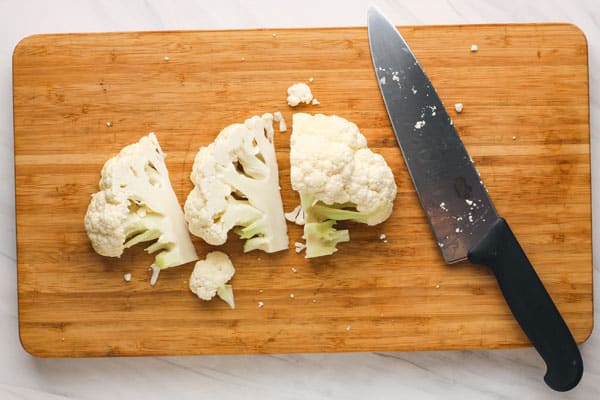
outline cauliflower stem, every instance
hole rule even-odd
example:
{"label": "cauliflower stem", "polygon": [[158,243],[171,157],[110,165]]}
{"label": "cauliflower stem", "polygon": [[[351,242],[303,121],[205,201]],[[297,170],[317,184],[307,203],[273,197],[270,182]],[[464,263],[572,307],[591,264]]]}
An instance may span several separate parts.
{"label": "cauliflower stem", "polygon": [[337,244],[341,242],[348,242],[350,238],[348,230],[336,230],[333,226],[336,222],[333,220],[328,220],[323,222],[314,222],[305,224],[304,233],[304,237],[306,241],[306,258],[310,258],[330,255],[337,251]]}
{"label": "cauliflower stem", "polygon": [[310,258],[322,256],[330,255],[337,251],[337,243],[346,242],[350,239],[348,230],[337,230],[334,226],[337,220],[342,220],[342,218],[334,218],[338,211],[344,212],[348,210],[339,209],[321,204],[317,201],[313,195],[305,194],[301,194],[301,206],[304,211],[306,220],[303,237],[306,241],[306,258]]}
{"label": "cauliflower stem", "polygon": [[218,288],[216,293],[219,298],[220,298],[227,303],[230,307],[230,308],[235,309],[235,303],[234,298],[233,289],[232,285],[228,284],[226,284],[221,287]]}

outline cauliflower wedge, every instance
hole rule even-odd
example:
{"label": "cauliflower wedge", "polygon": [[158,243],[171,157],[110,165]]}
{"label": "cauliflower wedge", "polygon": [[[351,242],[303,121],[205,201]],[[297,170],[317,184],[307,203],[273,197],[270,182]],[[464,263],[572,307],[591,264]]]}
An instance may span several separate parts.
{"label": "cauliflower wedge", "polygon": [[233,309],[235,305],[232,286],[226,283],[236,274],[234,267],[228,255],[219,251],[214,251],[207,254],[206,259],[197,262],[191,275],[189,281],[189,289],[202,300],[210,301],[216,294]]}
{"label": "cauliflower wedge", "polygon": [[273,118],[272,114],[265,114],[261,117],[255,116],[246,120],[244,124],[233,124],[223,129],[212,143],[200,149],[196,156],[192,170],[191,179],[195,186],[187,198],[184,208],[189,231],[212,245],[220,245],[226,242],[228,233],[232,228],[245,242],[243,251],[248,252],[257,249],[270,253],[288,249],[288,238],[279,186],[279,174],[273,140],[274,131],[272,126]]}
{"label": "cauliflower wedge", "polygon": [[150,133],[135,143],[124,147],[119,154],[109,159],[101,170],[100,191],[92,195],[84,220],[86,232],[95,251],[102,256],[120,257],[125,249],[142,242],[155,241],[145,249],[149,253],[158,252],[155,257],[154,265],[161,269],[178,266],[198,259],[188,231],[182,210],[170,183],[168,171],[164,161],[165,156],[154,133]]}
{"label": "cauliflower wedge", "polygon": [[293,189],[299,193],[304,214],[304,238],[306,242],[306,258],[330,255],[337,251],[336,244],[349,241],[349,230],[337,230],[334,226],[337,221],[349,220],[370,225],[376,225],[386,220],[391,214],[397,190],[393,174],[383,157],[371,151],[367,146],[367,142],[356,125],[339,116],[313,115],[297,112],[293,117],[293,128],[291,138],[291,181]]}

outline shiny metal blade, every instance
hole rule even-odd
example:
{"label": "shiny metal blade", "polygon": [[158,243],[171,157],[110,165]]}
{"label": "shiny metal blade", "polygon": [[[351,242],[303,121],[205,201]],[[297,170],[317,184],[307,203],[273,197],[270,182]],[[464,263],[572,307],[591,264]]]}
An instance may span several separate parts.
{"label": "shiny metal blade", "polygon": [[498,218],[496,211],[484,185],[451,120],[433,86],[400,33],[376,8],[370,7],[368,13],[368,32],[373,64],[386,108],[396,137],[399,144],[422,206],[425,211],[436,240],[446,262],[453,263],[466,259],[469,250]]}

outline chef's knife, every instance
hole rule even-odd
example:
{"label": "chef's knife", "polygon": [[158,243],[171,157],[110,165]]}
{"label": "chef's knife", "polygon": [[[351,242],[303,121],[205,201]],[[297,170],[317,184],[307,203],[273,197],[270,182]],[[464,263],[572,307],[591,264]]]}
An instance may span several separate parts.
{"label": "chef's knife", "polygon": [[400,33],[374,6],[368,10],[368,32],[372,58],[381,93],[395,134],[419,198],[444,259],[449,264],[465,260],[491,267],[509,307],[521,327],[546,363],[547,369],[544,379],[551,388],[558,391],[566,391],[576,386],[583,374],[583,362],[572,335],[552,300],[505,220],[498,215],[475,167],[433,86]]}

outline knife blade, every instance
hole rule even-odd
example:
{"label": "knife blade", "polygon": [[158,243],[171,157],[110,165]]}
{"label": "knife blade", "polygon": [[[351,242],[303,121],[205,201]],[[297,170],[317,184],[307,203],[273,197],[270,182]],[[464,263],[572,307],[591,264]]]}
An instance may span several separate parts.
{"label": "knife blade", "polygon": [[435,89],[405,40],[392,23],[374,6],[368,9],[368,34],[373,64],[381,94],[394,132],[418,196],[444,260],[449,264],[465,260],[491,267],[508,305],[519,324],[545,362],[547,369],[544,379],[551,388],[558,391],[566,391],[576,386],[583,374],[583,362],[573,336],[507,223],[499,216],[481,179],[444,106]]}

